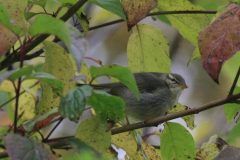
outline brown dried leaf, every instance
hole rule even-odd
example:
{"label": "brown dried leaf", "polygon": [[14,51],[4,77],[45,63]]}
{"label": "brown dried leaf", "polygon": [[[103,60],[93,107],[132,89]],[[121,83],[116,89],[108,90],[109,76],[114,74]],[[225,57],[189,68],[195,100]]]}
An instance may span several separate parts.
{"label": "brown dried leaf", "polygon": [[202,64],[204,68],[216,83],[218,83],[218,79],[220,71],[224,62],[229,59],[237,52],[240,50],[240,24],[239,20],[240,16],[240,9],[237,4],[232,4],[228,6],[228,7],[216,20],[200,32],[198,39],[199,48],[201,56],[202,62]]}
{"label": "brown dried leaf", "polygon": [[141,20],[146,17],[147,14],[158,5],[158,1],[156,0],[122,0],[122,6],[125,14],[127,18],[128,31],[130,31],[132,27],[138,23]]}

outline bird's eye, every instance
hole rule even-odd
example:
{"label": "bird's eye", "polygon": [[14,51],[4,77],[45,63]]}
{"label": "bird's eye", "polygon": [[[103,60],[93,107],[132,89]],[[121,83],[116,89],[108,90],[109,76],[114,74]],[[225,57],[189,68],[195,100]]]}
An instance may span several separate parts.
{"label": "bird's eye", "polygon": [[176,80],[175,79],[171,79],[171,81],[176,82]]}

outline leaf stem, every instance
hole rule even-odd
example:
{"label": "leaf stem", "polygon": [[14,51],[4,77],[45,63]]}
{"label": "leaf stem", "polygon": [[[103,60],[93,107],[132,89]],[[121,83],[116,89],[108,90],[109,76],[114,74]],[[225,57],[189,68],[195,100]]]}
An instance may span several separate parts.
{"label": "leaf stem", "polygon": [[238,71],[236,75],[233,83],[229,93],[228,95],[232,95],[237,83],[240,73],[240,65]]}
{"label": "leaf stem", "polygon": [[[164,12],[156,12],[148,14],[147,16],[161,15],[166,14],[214,14],[218,12],[216,11],[166,11]],[[16,55],[12,56],[12,54],[11,54],[5,58],[1,63],[0,61],[0,71],[18,61],[19,59],[19,52],[17,52]],[[64,21],[65,21],[73,15],[81,6],[82,5],[88,1],[86,0],[80,0],[70,9],[69,10],[65,15],[60,18]],[[27,52],[31,51],[33,49],[39,44],[46,39],[49,35],[41,35],[32,41],[27,50]],[[89,28],[89,31],[97,29],[108,26],[122,22],[124,22],[124,20],[123,19],[120,19],[116,20],[98,25],[94,26]],[[32,54],[26,56],[25,60],[29,60],[39,56],[40,54],[44,52],[43,49],[40,49],[40,50]],[[81,28],[80,32],[84,32],[83,28],[82,30]],[[54,41],[57,42],[61,40],[59,40]]]}
{"label": "leaf stem", "polygon": [[103,67],[101,60],[97,60],[90,57],[85,57],[83,58],[91,60],[95,62],[101,66]]}
{"label": "leaf stem", "polygon": [[143,140],[145,142],[149,137],[153,135],[158,135],[154,132],[146,136]]}

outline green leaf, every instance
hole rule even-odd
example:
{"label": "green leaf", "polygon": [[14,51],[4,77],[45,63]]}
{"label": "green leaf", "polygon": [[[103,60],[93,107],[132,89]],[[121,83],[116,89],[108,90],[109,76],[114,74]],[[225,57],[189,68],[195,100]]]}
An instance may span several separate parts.
{"label": "green leaf", "polygon": [[38,15],[30,28],[30,34],[31,36],[35,36],[41,34],[46,34],[55,35],[64,42],[68,49],[70,49],[71,42],[70,33],[67,26],[62,20],[51,17],[53,16],[46,15],[40,14],[42,15]]}
{"label": "green leaf", "polygon": [[[226,116],[227,122],[228,123],[232,122],[234,120],[238,113],[240,108],[240,104],[232,103],[226,103],[228,104],[224,104],[224,111]],[[240,88],[236,86],[233,92],[233,95],[240,93]]]}
{"label": "green leaf", "polygon": [[[60,80],[64,85],[63,92],[63,96],[65,96],[70,90],[74,89],[75,85],[75,82],[69,82],[69,78],[70,79],[75,76],[75,71],[74,71],[72,63],[68,55],[64,49],[59,45],[53,42],[44,41],[45,57],[45,63],[44,63],[42,71],[51,74]],[[42,96],[39,103],[38,104],[36,110],[37,115],[39,115],[43,114],[51,109],[59,106],[60,102],[60,96],[59,96],[55,93],[54,92],[51,87],[51,84],[44,82],[40,82],[42,92]]]}
{"label": "green leaf", "polygon": [[[195,121],[194,114],[190,115],[187,116],[181,117],[186,123],[187,127],[191,129],[192,131],[196,126],[194,124],[194,119]],[[182,105],[179,103],[177,103],[175,107],[171,108],[168,112],[170,114],[176,113],[182,111],[186,110],[189,108],[186,106]]]}
{"label": "green leaf", "polygon": [[0,24],[8,28],[16,34],[18,35],[19,34],[21,30],[19,26],[15,26],[14,23],[11,23],[10,16],[6,8],[0,3],[0,12],[1,10],[0,19]]}
{"label": "green leaf", "polygon": [[84,110],[87,102],[87,97],[90,96],[91,96],[92,92],[91,93],[92,89],[93,88],[88,85],[84,85],[69,92],[67,94],[64,98],[62,98],[60,103],[59,110],[61,114],[64,118],[69,117],[70,120],[73,121],[77,122],[80,116]]}
{"label": "green leaf", "polygon": [[31,12],[27,12],[25,13],[24,14],[25,18],[27,21],[33,17],[34,16],[38,14],[36,13]]}
{"label": "green leaf", "polygon": [[104,126],[106,126],[107,118],[116,122],[120,121],[118,119],[118,118],[122,119],[125,118],[124,110],[125,108],[125,103],[121,98],[116,96],[112,96],[106,92],[94,91],[92,92],[92,96],[89,97],[88,102],[87,104],[92,106],[96,112],[98,115],[99,113],[100,121]]}
{"label": "green leaf", "polygon": [[[0,106],[4,104],[8,98],[7,93],[8,92],[0,91]],[[3,107],[7,107],[7,104],[3,105],[5,106],[0,107],[0,109]],[[0,85],[1,87],[1,83]]]}
{"label": "green leaf", "polygon": [[162,134],[161,139],[161,155],[163,160],[170,160],[174,159],[181,160],[192,159],[196,158],[195,144],[192,136],[188,131],[188,130],[181,125],[177,123],[167,122],[164,126],[165,128]]}
{"label": "green leaf", "polygon": [[[172,26],[176,28],[182,36],[191,42],[194,46],[198,46],[198,36],[199,32],[205,28],[210,22],[210,17],[206,14],[172,14],[170,15],[166,15],[166,16],[169,20],[171,22]],[[187,0],[175,0],[165,1],[159,0],[158,2],[158,6],[157,8],[162,11],[181,11],[186,10],[190,11],[197,10],[204,10],[204,8],[200,6],[197,6],[193,4]]]}
{"label": "green leaf", "polygon": [[76,14],[81,25],[84,31],[85,36],[88,34],[89,30],[89,21],[86,14],[82,11],[78,10],[76,13]]}
{"label": "green leaf", "polygon": [[19,78],[23,76],[27,76],[31,74],[34,68],[33,66],[28,66],[24,67],[18,70],[12,74],[11,75],[8,79],[12,81],[14,81]]}
{"label": "green leaf", "polygon": [[99,153],[92,147],[88,145],[84,142],[79,139],[78,139],[74,137],[75,138],[70,138],[65,140],[71,145],[71,148],[72,146],[74,150],[80,154],[82,154],[82,153],[87,151],[91,151],[96,155]]}
{"label": "green leaf", "polygon": [[9,78],[9,76],[10,76],[15,72],[18,70],[13,70],[11,71],[7,71],[2,74],[0,74],[0,85],[1,85],[3,81]]}
{"label": "green leaf", "polygon": [[105,129],[100,122],[100,120],[99,116],[94,116],[90,118],[81,122],[77,129],[75,136],[77,138],[84,142],[88,145],[92,147],[100,153],[102,154],[106,152],[110,146],[111,142],[111,132],[106,132]]}
{"label": "green leaf", "polygon": [[44,8],[46,6],[47,2],[47,0],[41,0],[37,1],[28,1],[28,5],[38,5]]}
{"label": "green leaf", "polygon": [[24,80],[31,79],[37,79],[43,82],[45,82],[51,85],[51,87],[54,93],[57,93],[58,95],[62,95],[63,90],[64,86],[63,82],[62,82],[59,80],[54,76],[48,73],[42,72],[37,72],[33,73],[25,78]]}
{"label": "green leaf", "polygon": [[240,137],[240,131],[239,133],[240,129],[240,123],[237,123],[231,130],[228,135],[229,135],[228,140],[227,139],[228,144],[234,146],[238,146],[238,144]]}
{"label": "green leaf", "polygon": [[157,15],[157,18],[161,21],[166,23],[167,24],[171,25],[171,23],[165,15]]}
{"label": "green leaf", "polygon": [[1,126],[0,127],[0,137],[2,137],[9,129],[9,127]]}
{"label": "green leaf", "polygon": [[50,160],[54,159],[54,157],[51,153],[50,147],[42,143],[35,140],[15,134],[8,134],[4,136],[3,135],[3,139],[6,144],[7,151],[10,158],[11,159],[17,160],[18,159],[39,160],[43,159],[46,160]]}
{"label": "green leaf", "polygon": [[[86,36],[89,30],[89,22],[86,15],[85,15],[84,11],[84,7],[81,7],[76,13],[76,15],[84,31],[85,35]],[[79,1],[77,0],[60,0],[58,1],[62,3],[61,7],[65,7],[70,8],[76,3]]]}
{"label": "green leaf", "polygon": [[27,131],[25,132],[31,132],[34,128],[35,127],[37,122],[44,120],[50,116],[58,112],[58,108],[55,108],[47,112],[42,115],[36,117],[30,120],[26,121],[22,124],[23,128]]}
{"label": "green leaf", "polygon": [[85,55],[87,51],[87,42],[85,38],[83,38],[82,34],[74,27],[70,25],[68,25],[68,28],[70,32],[71,37],[71,41],[70,52],[74,58],[77,66],[78,72],[81,70],[82,62]]}
{"label": "green leaf", "polygon": [[91,76],[94,78],[98,76],[107,75],[112,76],[118,79],[125,85],[139,98],[139,91],[137,86],[136,81],[133,75],[133,74],[128,68],[116,65],[108,65],[110,66],[99,67],[91,66],[90,69]]}
{"label": "green leaf", "polygon": [[129,40],[127,48],[128,62],[128,68],[132,70],[134,72],[153,72],[170,73],[171,61],[169,55],[169,45],[167,40],[165,36],[162,31],[155,27],[150,25],[145,24],[142,24],[138,25],[138,29],[135,27],[133,30],[133,32],[130,37]]}
{"label": "green leaf", "polygon": [[100,7],[105,9],[117,15],[126,21],[126,17],[123,11],[122,4],[121,4],[120,0],[106,0],[108,1],[104,0],[90,0],[87,2],[93,3],[99,6]]}
{"label": "green leaf", "polygon": [[144,160],[148,160],[147,156],[146,155],[144,150],[143,149],[142,143],[143,141],[141,136],[137,130],[134,130],[130,132],[131,135],[134,139],[137,145],[137,146],[138,149],[136,150],[140,150],[144,159]]}

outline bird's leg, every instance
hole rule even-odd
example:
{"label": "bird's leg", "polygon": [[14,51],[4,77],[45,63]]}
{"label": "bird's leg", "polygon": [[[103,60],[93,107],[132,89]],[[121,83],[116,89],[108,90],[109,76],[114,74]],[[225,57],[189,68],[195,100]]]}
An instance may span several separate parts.
{"label": "bird's leg", "polygon": [[129,125],[130,125],[127,115],[126,114],[126,119],[127,123],[122,126],[125,127]]}

